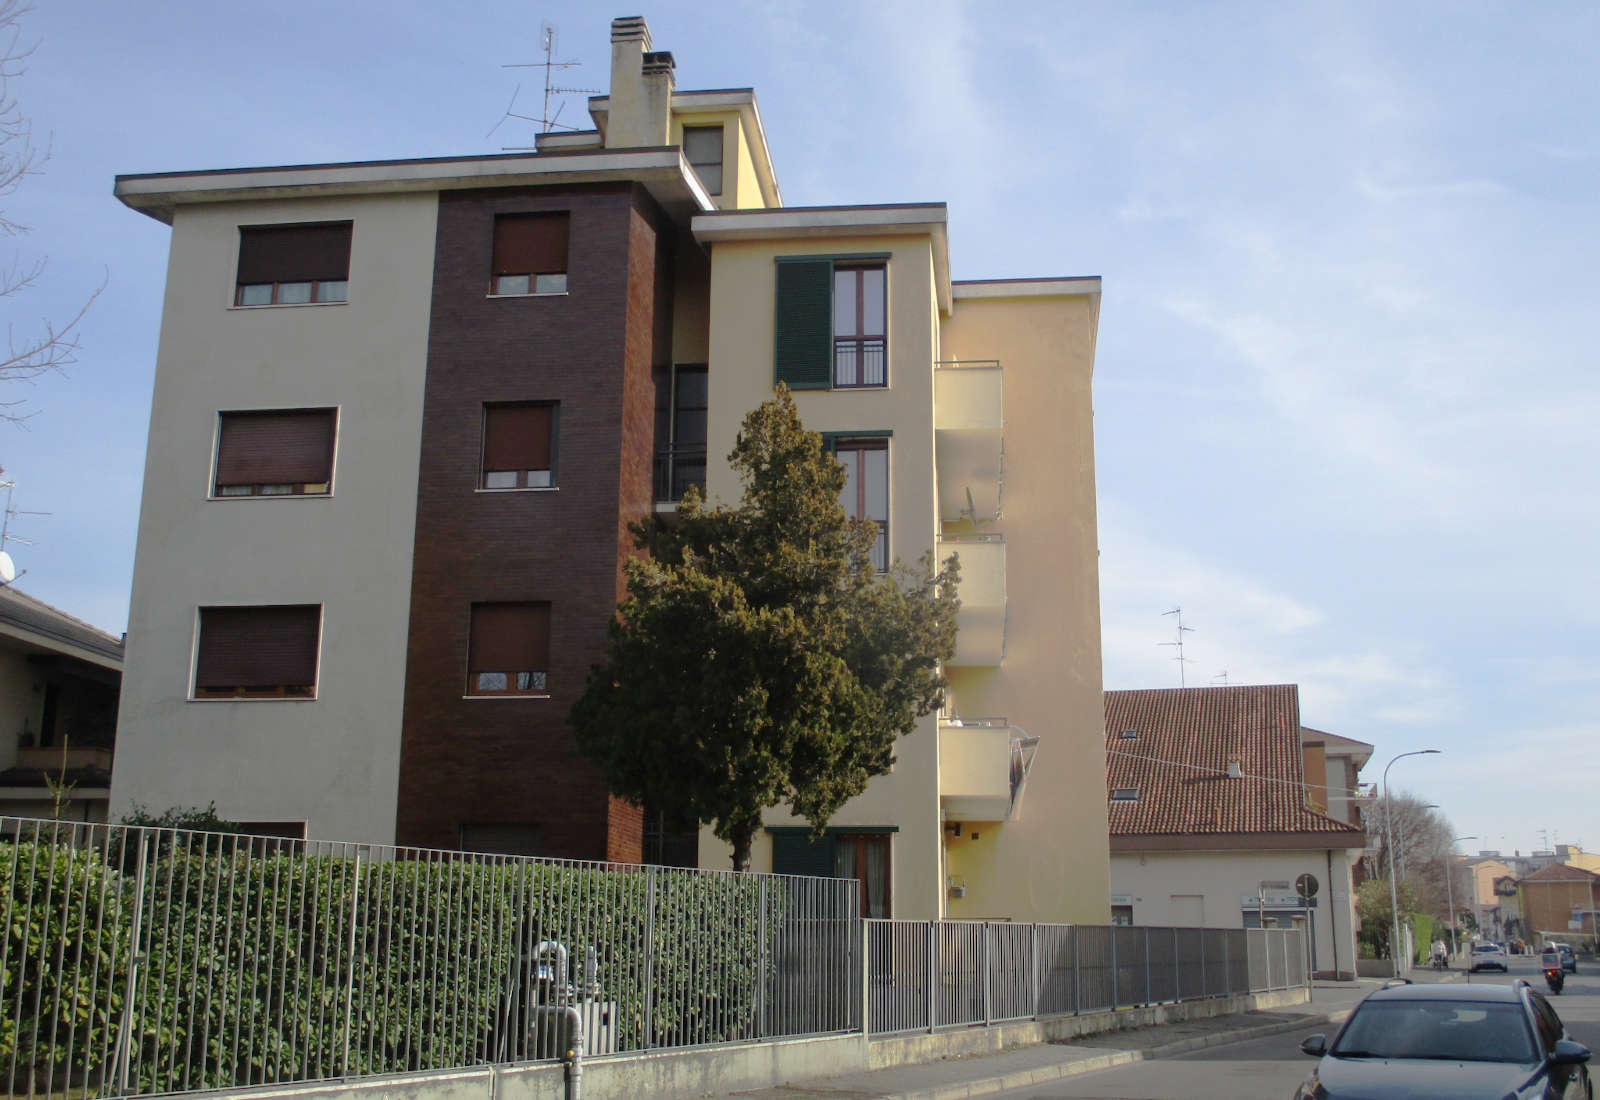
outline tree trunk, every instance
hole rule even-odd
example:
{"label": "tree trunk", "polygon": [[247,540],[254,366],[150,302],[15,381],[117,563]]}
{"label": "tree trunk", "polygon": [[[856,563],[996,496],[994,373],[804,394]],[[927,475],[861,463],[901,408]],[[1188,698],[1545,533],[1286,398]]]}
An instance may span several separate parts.
{"label": "tree trunk", "polygon": [[736,824],[733,834],[732,868],[736,871],[743,872],[749,871],[753,838],[759,825],[759,818],[748,818]]}

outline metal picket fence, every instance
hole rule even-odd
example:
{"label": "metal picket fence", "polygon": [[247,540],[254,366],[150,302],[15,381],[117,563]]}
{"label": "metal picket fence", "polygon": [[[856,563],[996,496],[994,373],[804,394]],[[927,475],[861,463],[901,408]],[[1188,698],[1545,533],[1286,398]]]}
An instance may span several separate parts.
{"label": "metal picket fence", "polygon": [[8,1095],[70,1100],[307,1081],[559,1057],[568,1045],[569,1006],[579,1011],[590,1052],[609,1053],[861,1030],[860,923],[854,881],[591,863],[0,817],[0,1080]]}
{"label": "metal picket fence", "polygon": [[1309,983],[1303,933],[1288,929],[1226,929],[1028,924],[996,922],[868,920],[867,925],[868,1028],[871,1035],[985,1025],[1011,1020],[1073,1014],[1291,988]]}
{"label": "metal picket fence", "polygon": [[1146,928],[859,919],[856,881],[540,859],[154,828],[0,818],[0,1080],[10,1097],[74,1100],[292,1083],[559,1058],[568,1047],[573,1017],[582,1025],[588,1052],[604,1054],[830,1034],[927,1030],[1281,988],[1306,982],[1304,943],[1295,931]]}

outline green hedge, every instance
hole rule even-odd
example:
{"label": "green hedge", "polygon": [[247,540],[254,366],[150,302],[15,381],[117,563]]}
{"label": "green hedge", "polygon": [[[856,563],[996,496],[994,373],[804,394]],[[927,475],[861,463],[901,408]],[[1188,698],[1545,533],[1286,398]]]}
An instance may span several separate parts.
{"label": "green hedge", "polygon": [[[525,1044],[532,1005],[533,948],[543,939],[568,945],[573,981],[582,982],[586,949],[593,948],[603,1000],[615,1002],[618,1050],[751,1038],[762,963],[760,881],[730,876],[515,862],[476,863],[431,859],[374,861],[239,849],[232,842],[164,833],[150,848],[139,921],[143,955],[131,996],[131,1069],[139,1091],[169,1091],[456,1066],[536,1055]],[[0,1026],[0,1073],[94,1086],[112,1074],[110,1053],[122,1023],[135,909],[133,858],[0,842],[0,897],[8,898]],[[776,883],[768,886],[768,915],[781,912],[786,901]],[[23,1004],[21,1035],[12,1017]]]}

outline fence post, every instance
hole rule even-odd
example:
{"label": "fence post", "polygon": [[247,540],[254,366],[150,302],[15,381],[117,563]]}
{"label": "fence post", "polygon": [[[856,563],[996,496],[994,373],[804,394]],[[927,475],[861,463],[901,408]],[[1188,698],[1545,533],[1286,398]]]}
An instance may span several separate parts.
{"label": "fence post", "polygon": [[147,872],[147,831],[142,828],[138,830],[138,848],[135,879],[135,895],[133,907],[125,997],[115,1052],[115,1074],[117,1095],[129,1095],[128,1086],[138,977],[144,958],[141,948],[141,936]]}
{"label": "fence post", "polygon": [[1182,961],[1180,955],[1179,930],[1175,926],[1172,930],[1173,940],[1172,960],[1173,978],[1173,999],[1176,1004],[1183,1001],[1181,981],[1181,971]]}
{"label": "fence post", "polygon": [[1143,1004],[1148,1005],[1153,1002],[1151,945],[1150,938],[1150,929],[1146,926],[1144,938],[1144,952],[1146,987]]}
{"label": "fence post", "polygon": [[[865,918],[857,917],[855,923],[860,930],[861,954],[860,977],[861,986],[860,1003],[863,1039],[870,1038],[871,986],[870,931],[872,926]],[[889,957],[893,957],[892,949]]]}
{"label": "fence post", "polygon": [[764,1038],[769,1030],[766,1012],[770,962],[767,928],[768,881],[763,875],[758,881],[758,959],[755,1014],[757,1038]]}
{"label": "fence post", "polygon": [[1080,954],[1080,930],[1074,926],[1069,931],[1072,943],[1073,1005],[1073,1015],[1081,1014],[1081,977]]}
{"label": "fence post", "polygon": [[343,1037],[343,1048],[340,1077],[349,1077],[350,1048],[352,1031],[353,999],[356,965],[357,925],[362,878],[362,867],[361,852],[358,848],[354,853],[349,935],[347,939],[348,973],[345,992],[345,1007]]}
{"label": "fence post", "polygon": [[1199,941],[1200,973],[1201,980],[1200,985],[1200,999],[1206,999],[1209,995],[1208,969],[1206,963],[1206,945],[1207,935],[1205,930],[1201,930],[1198,937]]}
{"label": "fence post", "polygon": [[1031,987],[1032,1017],[1039,1017],[1041,1009],[1042,971],[1042,961],[1040,957],[1040,946],[1039,925],[1033,922],[1030,926]]}
{"label": "fence post", "polygon": [[982,926],[981,950],[983,989],[984,1022],[987,1027],[992,1021],[992,1000],[991,977],[993,957],[992,952],[993,929],[990,923],[986,921]]}
{"label": "fence post", "polygon": [[931,920],[927,922],[928,940],[927,963],[928,1014],[929,1031],[933,1031],[937,1023],[937,997],[938,965],[937,922]]}
{"label": "fence post", "polygon": [[650,1049],[653,1045],[654,960],[655,956],[654,946],[657,904],[658,870],[656,866],[646,866],[645,871],[646,878],[645,933],[644,957],[645,961],[644,983],[644,1014],[642,1044],[644,1049]]}
{"label": "fence post", "polygon": [[1231,945],[1234,940],[1229,929],[1224,936],[1224,991],[1226,995],[1231,997],[1234,993],[1231,976],[1231,960],[1232,956]]}
{"label": "fence post", "polygon": [[1114,1010],[1118,1005],[1120,990],[1120,970],[1118,962],[1117,940],[1118,942],[1117,926],[1113,925],[1109,930],[1111,965],[1111,990],[1110,1007]]}

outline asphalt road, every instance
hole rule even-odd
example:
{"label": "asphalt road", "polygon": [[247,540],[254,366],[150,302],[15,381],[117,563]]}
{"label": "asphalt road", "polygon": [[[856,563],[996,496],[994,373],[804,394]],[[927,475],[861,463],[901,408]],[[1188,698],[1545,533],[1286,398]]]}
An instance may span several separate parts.
{"label": "asphalt road", "polygon": [[[1011,1100],[1204,1100],[1287,1100],[1316,1063],[1297,1049],[1305,1034],[1294,1032],[1218,1047],[1170,1059],[1150,1061],[996,1095]],[[1587,959],[1580,961],[1578,975],[1567,975],[1564,993],[1549,999],[1574,1039],[1600,1052],[1600,965]],[[1424,971],[1414,975],[1417,981],[1450,980],[1503,985],[1522,977],[1542,991],[1546,988],[1535,958],[1513,957],[1510,974],[1484,973],[1467,976],[1458,971],[1444,975]]]}

